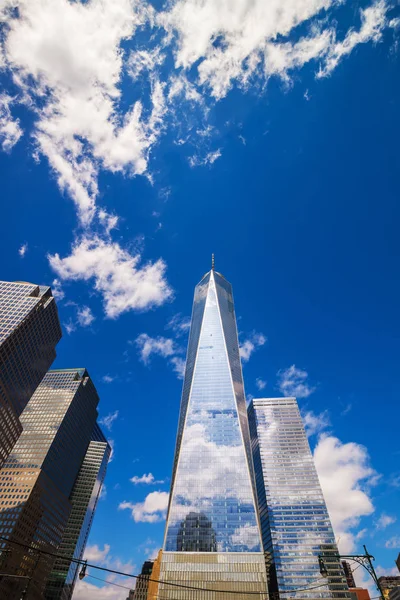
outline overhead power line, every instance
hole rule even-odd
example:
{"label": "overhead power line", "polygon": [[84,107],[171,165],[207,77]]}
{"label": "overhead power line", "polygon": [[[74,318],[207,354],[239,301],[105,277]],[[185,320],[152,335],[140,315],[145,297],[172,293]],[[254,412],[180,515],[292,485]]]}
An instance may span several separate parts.
{"label": "overhead power line", "polygon": [[[90,563],[84,560],[70,558],[63,555],[42,550],[30,545],[8,539],[0,535],[0,540],[13,544],[38,553],[75,563],[76,564],[96,569],[113,574],[136,579],[143,579],[146,577],[146,581],[182,589],[186,589],[194,591],[214,593],[224,593],[234,595],[243,594],[243,591],[236,591],[207,588],[193,586],[149,578],[142,575],[131,574]],[[285,592],[279,592],[280,595],[285,594],[292,594],[296,592],[306,591],[328,586],[330,584],[326,581],[316,586],[296,589]],[[267,591],[263,592],[254,592],[248,591],[245,595],[266,596],[272,596]],[[119,587],[126,587],[112,582],[107,582],[113,585],[119,585]],[[91,575],[90,577],[95,577]]]}

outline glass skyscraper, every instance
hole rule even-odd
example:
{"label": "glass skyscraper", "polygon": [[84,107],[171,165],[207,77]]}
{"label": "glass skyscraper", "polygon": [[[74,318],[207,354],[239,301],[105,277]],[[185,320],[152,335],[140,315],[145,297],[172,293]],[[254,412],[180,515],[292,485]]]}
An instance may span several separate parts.
{"label": "glass skyscraper", "polygon": [[0,282],[0,467],[2,466],[20,435],[23,428],[19,418],[27,403],[56,357],[55,347],[62,336],[56,304],[49,287],[21,282]]}
{"label": "glass skyscraper", "polygon": [[[0,472],[0,535],[8,541],[0,541],[0,572],[30,577],[28,599],[33,600],[42,600],[46,581],[53,567],[54,559],[50,556],[38,553],[35,549],[55,553],[61,544],[72,505],[70,496],[88,448],[97,417],[97,406],[99,399],[94,385],[85,369],[52,370],[46,374],[21,415],[23,430],[20,437]],[[0,597],[9,600],[19,600],[28,580],[6,577],[0,579]],[[16,542],[32,547],[29,551],[13,543]]]}
{"label": "glass skyscraper", "polygon": [[70,496],[70,500],[72,507],[64,532],[61,543],[58,548],[57,553],[63,555],[65,559],[56,559],[52,572],[47,583],[45,595],[46,600],[71,600],[80,566],[76,562],[71,562],[71,558],[82,560],[97,504],[100,494],[111,452],[111,448],[97,423],[92,433],[90,442]]}
{"label": "glass skyscraper", "polygon": [[179,421],[163,552],[161,563],[160,580],[215,590],[202,593],[160,584],[159,595],[163,600],[228,599],[227,591],[238,592],[235,596],[238,600],[245,600],[267,598],[266,572],[257,511],[249,432],[231,284],[222,275],[212,270],[196,285]]}
{"label": "glass skyscraper", "polygon": [[[338,552],[333,531],[299,410],[295,398],[252,399],[248,412],[264,549],[266,554],[269,588],[272,598],[288,599],[351,598],[340,561],[336,556]],[[321,577],[318,555],[323,555],[328,577]]]}

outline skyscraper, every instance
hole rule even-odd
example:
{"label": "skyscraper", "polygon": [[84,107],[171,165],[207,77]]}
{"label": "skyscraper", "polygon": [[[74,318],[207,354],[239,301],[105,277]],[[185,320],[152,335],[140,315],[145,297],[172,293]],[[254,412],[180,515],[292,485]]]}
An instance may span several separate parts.
{"label": "skyscraper", "polygon": [[[71,509],[71,502],[69,498],[89,444],[97,416],[98,394],[85,368],[49,371],[33,395],[21,416],[23,432],[0,472],[0,536],[7,539],[0,543],[1,557],[0,572],[9,574],[0,581],[0,597],[9,600],[20,600],[22,591],[28,586],[28,600],[43,599],[45,583],[53,567],[54,558],[34,551],[56,552],[63,538],[64,531]],[[19,575],[27,579],[19,579],[11,575]],[[31,547],[27,550],[17,543]]]}
{"label": "skyscraper", "polygon": [[[264,549],[268,568],[269,589],[272,594],[279,592],[280,599],[293,598],[350,598],[347,584],[340,561],[333,531],[299,410],[295,398],[253,399],[248,411]],[[328,577],[321,577],[318,555],[322,554]]]}
{"label": "skyscraper", "polygon": [[33,393],[46,373],[56,356],[55,347],[61,336],[61,331],[56,304],[49,287],[20,282],[0,282],[0,467],[2,466],[20,435],[22,428],[19,417]]}
{"label": "skyscraper", "polygon": [[97,423],[96,423],[85,455],[69,499],[72,507],[64,532],[61,543],[58,548],[57,553],[63,555],[66,559],[56,559],[52,572],[47,583],[45,595],[46,600],[71,600],[78,573],[79,565],[70,559],[82,560],[97,504],[100,494],[111,452],[111,448]]}
{"label": "skyscraper", "polygon": [[[266,573],[257,514],[249,432],[239,352],[232,288],[223,276],[211,269],[196,287],[182,396],[165,536],[160,575],[160,580],[215,590],[213,594],[195,592],[196,599],[227,600],[227,591],[240,592],[238,598],[245,600],[255,599],[254,593],[265,599],[267,595]],[[193,598],[193,591],[160,584],[160,598],[187,600]]]}

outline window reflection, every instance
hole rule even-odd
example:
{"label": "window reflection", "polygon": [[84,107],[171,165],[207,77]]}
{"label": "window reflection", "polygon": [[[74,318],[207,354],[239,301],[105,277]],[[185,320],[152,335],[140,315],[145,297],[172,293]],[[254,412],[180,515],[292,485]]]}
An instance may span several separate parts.
{"label": "window reflection", "polygon": [[189,551],[214,552],[261,552],[260,535],[255,506],[251,466],[249,462],[250,444],[231,287],[221,276],[212,274],[205,277],[196,289],[179,426],[165,545],[165,551]]}

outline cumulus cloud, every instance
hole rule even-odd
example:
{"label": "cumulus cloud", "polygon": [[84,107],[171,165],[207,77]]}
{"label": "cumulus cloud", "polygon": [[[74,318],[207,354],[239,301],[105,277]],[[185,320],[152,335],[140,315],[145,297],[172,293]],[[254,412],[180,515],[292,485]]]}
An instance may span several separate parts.
{"label": "cumulus cloud", "polygon": [[374,508],[370,495],[370,487],[377,482],[377,474],[371,466],[368,451],[364,446],[356,443],[342,443],[337,437],[321,434],[314,452],[314,461],[338,543],[340,552],[348,553],[354,550],[356,533],[352,530],[359,525],[361,517],[367,516],[373,513]]}
{"label": "cumulus cloud", "polygon": [[166,266],[162,258],[153,263],[140,264],[141,254],[131,254],[117,243],[102,239],[98,236],[84,236],[74,244],[70,255],[62,258],[57,254],[48,256],[50,265],[61,280],[84,281],[94,280],[94,289],[99,292],[103,298],[105,314],[109,318],[116,318],[123,313],[130,310],[142,311],[161,305],[172,297],[173,293],[165,278]]}
{"label": "cumulus cloud", "polygon": [[102,377],[102,381],[105,383],[112,383],[115,379],[116,378],[108,374],[107,374]]}
{"label": "cumulus cloud", "polygon": [[142,333],[137,337],[135,341],[141,361],[145,364],[149,364],[151,357],[154,354],[164,357],[169,357],[175,354],[175,343],[172,339],[159,336],[154,338],[145,333]]}
{"label": "cumulus cloud", "polygon": [[[333,0],[287,0],[282,11],[282,2],[278,0],[263,1],[235,0],[231,3],[219,4],[211,0],[178,0],[172,6],[157,16],[158,22],[163,25],[170,34],[178,36],[178,45],[175,55],[175,67],[187,70],[196,67],[199,85],[209,88],[215,99],[222,99],[235,84],[246,89],[261,72],[267,80],[272,74],[288,80],[290,70],[299,69],[310,60],[319,60],[322,64],[320,76],[328,74],[347,55],[359,44],[369,41],[377,42],[386,24],[385,15],[388,5],[382,0],[361,11],[362,24],[359,30],[351,29],[345,35],[343,41],[336,41],[336,23],[326,18],[329,8],[333,14],[337,3]],[[312,24],[307,34],[299,38],[293,33],[299,25],[307,22]]]}
{"label": "cumulus cloud", "polygon": [[10,152],[13,147],[19,140],[23,133],[18,119],[13,119],[10,107],[14,100],[7,93],[2,93],[0,96],[0,141],[3,151]]}
{"label": "cumulus cloud", "polygon": [[266,387],[267,383],[266,381],[260,378],[257,378],[256,381],[256,386],[260,391],[262,390]]}
{"label": "cumulus cloud", "polygon": [[190,317],[184,317],[181,313],[177,313],[169,320],[166,326],[166,329],[171,329],[175,333],[176,337],[181,337],[187,333],[190,329],[191,321]]}
{"label": "cumulus cloud", "polygon": [[[358,31],[353,29],[348,32],[342,41],[331,43],[327,51],[324,65],[319,72],[317,76],[321,77],[331,73],[337,66],[344,56],[350,54],[357,45],[371,41],[377,43],[382,36],[382,32],[386,25],[386,16],[389,6],[385,1],[381,0],[368,7],[360,12],[361,22],[361,26]],[[331,37],[335,38],[334,32]]]}
{"label": "cumulus cloud", "polygon": [[[78,579],[74,589],[73,600],[125,600],[128,593],[130,580],[125,577],[119,577],[113,574],[106,575],[106,584],[100,588],[89,582],[91,575],[91,570],[89,567],[85,579],[81,581]],[[112,556],[110,544],[104,544],[103,549],[96,544],[87,546],[83,557],[88,560],[88,562],[126,573],[137,573],[137,568],[131,561],[125,562],[118,557]],[[94,574],[97,576],[98,572]]]}
{"label": "cumulus cloud", "polygon": [[[18,120],[12,118],[10,105],[20,101],[35,114],[32,134],[38,155],[46,157],[61,189],[66,190],[75,202],[82,223],[88,224],[95,216],[99,169],[131,175],[148,174],[149,155],[165,128],[167,110],[172,114],[170,121],[173,125],[183,120],[173,118],[178,104],[203,105],[202,116],[206,115],[211,105],[210,92],[215,100],[222,99],[234,85],[246,89],[252,85],[261,86],[274,74],[287,82],[295,69],[299,70],[308,62],[315,61],[317,77],[327,76],[360,44],[379,41],[385,28],[397,28],[399,19],[387,19],[389,4],[384,0],[378,0],[359,11],[360,23],[347,29],[338,24],[336,9],[340,3],[335,0],[285,0],[283,10],[281,0],[234,0],[229,3],[217,3],[213,0],[176,0],[158,12],[150,3],[128,0],[73,2],[66,0],[16,0],[2,5],[4,47],[0,62],[3,69],[7,69],[19,93],[12,97],[6,94],[0,95],[0,131],[4,150],[10,150],[22,134]],[[220,147],[203,155],[197,153],[189,160],[192,166],[213,164],[222,154]],[[139,96],[126,102],[120,84],[126,74],[141,84],[135,88]],[[191,124],[186,133],[203,131]],[[116,225],[107,219],[106,227]],[[174,63],[165,60],[172,55]]]}
{"label": "cumulus cloud", "polygon": [[148,484],[146,485],[161,484],[165,482],[162,480],[155,480],[154,476],[151,472],[147,474],[143,474],[142,476],[134,476],[129,480],[136,485],[139,484]]}
{"label": "cumulus cloud", "polygon": [[111,548],[109,544],[104,544],[103,549],[102,549],[96,544],[92,545],[88,545],[85,550],[85,558],[88,562],[97,563],[104,562],[109,553]]}
{"label": "cumulus cloud", "polygon": [[28,249],[28,243],[25,243],[21,245],[21,246],[18,250],[19,256],[23,259]]}
{"label": "cumulus cloud", "polygon": [[143,503],[132,503],[124,501],[125,502],[120,503],[119,508],[121,510],[129,509],[135,522],[142,522],[153,523],[161,521],[165,519],[168,505],[169,494],[166,492],[155,491],[148,494]]}
{"label": "cumulus cloud", "polygon": [[33,135],[39,153],[46,157],[57,178],[60,188],[67,190],[76,203],[81,221],[87,224],[93,218],[98,187],[97,179],[99,168],[130,175],[143,174],[147,168],[148,153],[157,138],[164,110],[163,85],[154,79],[150,96],[151,112],[144,118],[142,101],[136,100],[121,117],[117,107],[121,94],[119,87],[124,65],[121,43],[134,35],[136,28],[150,17],[151,9],[140,3],[127,0],[116,0],[112,3],[99,0],[83,3],[64,0],[18,0],[18,11],[9,11],[7,15],[8,25],[5,46],[7,63],[14,74],[14,78],[36,109],[37,118]]}
{"label": "cumulus cloud", "polygon": [[385,547],[389,549],[400,549],[400,536],[394,536],[390,538],[385,542]]}
{"label": "cumulus cloud", "polygon": [[316,414],[312,411],[307,411],[302,413],[303,422],[304,424],[307,436],[310,437],[316,434],[320,433],[330,425],[330,419],[329,421],[328,411],[325,411],[319,414]]}
{"label": "cumulus cloud", "polygon": [[245,363],[249,361],[254,351],[266,344],[267,338],[264,334],[260,333],[253,332],[243,343],[240,343],[239,351],[242,362]]}
{"label": "cumulus cloud", "polygon": [[288,368],[278,371],[277,375],[278,379],[278,388],[283,395],[287,397],[305,398],[309,396],[314,392],[316,388],[308,383],[308,373],[304,370],[297,368],[294,364]]}
{"label": "cumulus cloud", "polygon": [[61,283],[58,279],[54,279],[51,285],[51,288],[53,296],[59,301],[61,300],[65,297],[65,293],[62,287]]}
{"label": "cumulus cloud", "polygon": [[216,150],[209,152],[204,156],[202,157],[197,154],[190,156],[188,160],[191,167],[206,166],[211,166],[216,160],[222,156],[221,148]]}
{"label": "cumulus cloud", "polygon": [[90,584],[86,577],[83,581],[77,580],[72,598],[74,600],[126,600],[129,589],[127,585],[124,590],[111,584],[107,584],[100,588],[91,583]]}
{"label": "cumulus cloud", "polygon": [[104,417],[99,420],[100,425],[101,424],[105,426],[104,427],[110,431],[111,431],[114,422],[115,422],[119,415],[119,410],[114,411],[116,412],[111,413]]}
{"label": "cumulus cloud", "polygon": [[90,326],[95,319],[95,317],[92,312],[89,306],[82,306],[82,307],[78,307],[77,312],[77,321],[80,326],[85,327]]}
{"label": "cumulus cloud", "polygon": [[181,347],[177,345],[173,339],[160,336],[154,338],[145,333],[141,333],[136,339],[135,342],[139,355],[140,359],[145,365],[149,365],[152,355],[157,355],[167,359],[169,364],[176,373],[179,379],[184,378],[185,362],[179,355],[184,351]]}
{"label": "cumulus cloud", "polygon": [[386,529],[389,525],[391,525],[396,522],[397,518],[395,516],[391,516],[384,513],[382,513],[377,520],[375,524],[376,529],[378,530],[382,530]]}

